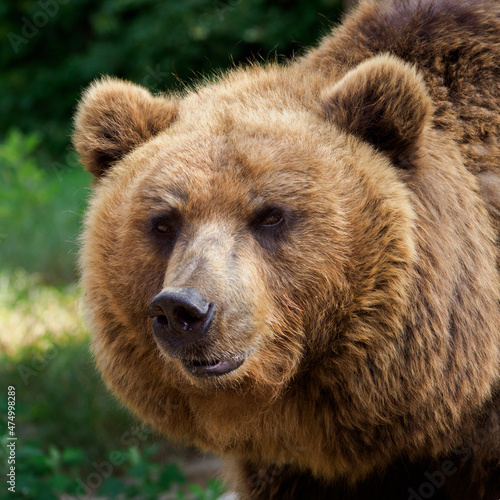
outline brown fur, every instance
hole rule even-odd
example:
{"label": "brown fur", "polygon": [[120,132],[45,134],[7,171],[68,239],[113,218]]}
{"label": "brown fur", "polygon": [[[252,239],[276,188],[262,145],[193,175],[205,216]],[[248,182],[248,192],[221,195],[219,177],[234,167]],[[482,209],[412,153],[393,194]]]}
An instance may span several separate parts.
{"label": "brown fur", "polygon": [[[314,498],[408,498],[432,477],[445,478],[432,498],[497,499],[500,494],[500,280],[497,266],[500,186],[499,105],[500,10],[496,2],[441,2],[365,3],[311,53],[286,67],[268,66],[236,70],[217,81],[164,101],[131,84],[106,79],[94,85],[81,101],[76,121],[75,144],[85,164],[97,179],[86,222],[81,259],[96,360],[108,384],[137,414],[166,435],[231,458],[233,482],[243,498],[261,499]],[[242,367],[220,378],[201,379],[188,374],[179,360],[168,355],[155,341],[148,313],[150,301],[166,286],[195,288],[218,307],[208,342],[189,353],[194,358],[246,357]],[[258,219],[269,206],[279,207],[284,219],[278,230],[264,230]],[[160,216],[172,227],[168,238],[159,240],[150,229],[153,216]]]}

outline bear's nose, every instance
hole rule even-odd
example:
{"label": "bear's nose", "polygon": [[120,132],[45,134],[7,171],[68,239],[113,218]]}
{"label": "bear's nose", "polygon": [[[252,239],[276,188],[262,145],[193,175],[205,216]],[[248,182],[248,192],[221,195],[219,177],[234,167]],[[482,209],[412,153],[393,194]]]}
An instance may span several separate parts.
{"label": "bear's nose", "polygon": [[149,317],[154,317],[153,330],[156,337],[160,340],[165,340],[172,344],[183,344],[195,342],[201,338],[209,329],[215,313],[215,305],[205,300],[203,296],[195,289],[170,287],[165,289],[152,300],[149,310]]}

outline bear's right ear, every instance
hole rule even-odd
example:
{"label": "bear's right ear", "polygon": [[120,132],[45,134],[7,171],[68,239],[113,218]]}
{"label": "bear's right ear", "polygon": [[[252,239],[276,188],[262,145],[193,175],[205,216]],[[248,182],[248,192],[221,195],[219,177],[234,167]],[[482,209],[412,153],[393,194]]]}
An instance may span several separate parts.
{"label": "bear's right ear", "polygon": [[175,102],[162,97],[154,97],[144,88],[134,84],[117,79],[107,77],[95,82],[86,90],[78,107],[75,119],[75,129],[73,135],[73,143],[75,148],[80,155],[84,167],[97,178],[101,177],[109,167],[122,158],[134,148],[168,127],[175,118],[177,113],[177,107]]}
{"label": "bear's right ear", "polygon": [[432,104],[423,79],[414,67],[391,55],[382,54],[363,62],[349,72],[332,87],[326,90],[322,97],[322,109],[325,116],[343,130],[366,141],[387,154],[399,167],[406,168],[412,164],[413,155],[418,149],[419,141],[426,124],[430,122],[432,111]]}

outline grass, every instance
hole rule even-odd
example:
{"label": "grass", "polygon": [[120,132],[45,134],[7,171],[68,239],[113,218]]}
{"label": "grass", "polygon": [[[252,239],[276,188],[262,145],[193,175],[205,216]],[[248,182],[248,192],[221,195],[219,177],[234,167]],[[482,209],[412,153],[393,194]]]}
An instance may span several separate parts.
{"label": "grass", "polygon": [[0,148],[0,224],[2,236],[0,243],[0,383],[4,396],[0,397],[0,472],[5,479],[9,448],[7,387],[15,387],[15,417],[16,457],[16,493],[8,492],[6,480],[0,489],[0,497],[39,500],[71,500],[82,498],[156,500],[162,498],[206,500],[217,498],[223,490],[217,481],[188,482],[177,461],[186,455],[185,450],[177,450],[137,422],[107,391],[94,367],[89,350],[88,332],[82,317],[82,293],[74,282],[76,241],[87,194],[88,176],[80,169],[54,170],[54,164],[41,167],[37,152],[38,138],[12,131]]}

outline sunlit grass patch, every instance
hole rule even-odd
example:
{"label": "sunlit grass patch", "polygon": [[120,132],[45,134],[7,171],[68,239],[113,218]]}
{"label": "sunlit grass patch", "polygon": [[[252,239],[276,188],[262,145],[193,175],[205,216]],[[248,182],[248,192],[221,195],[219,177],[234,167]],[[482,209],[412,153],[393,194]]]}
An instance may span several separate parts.
{"label": "sunlit grass patch", "polygon": [[0,351],[13,356],[22,346],[36,345],[42,349],[47,342],[44,338],[50,337],[52,342],[64,342],[70,338],[83,340],[87,334],[83,318],[82,295],[76,284],[72,284],[58,287],[44,284],[40,275],[30,274],[21,269],[11,273],[4,271],[0,273]]}

